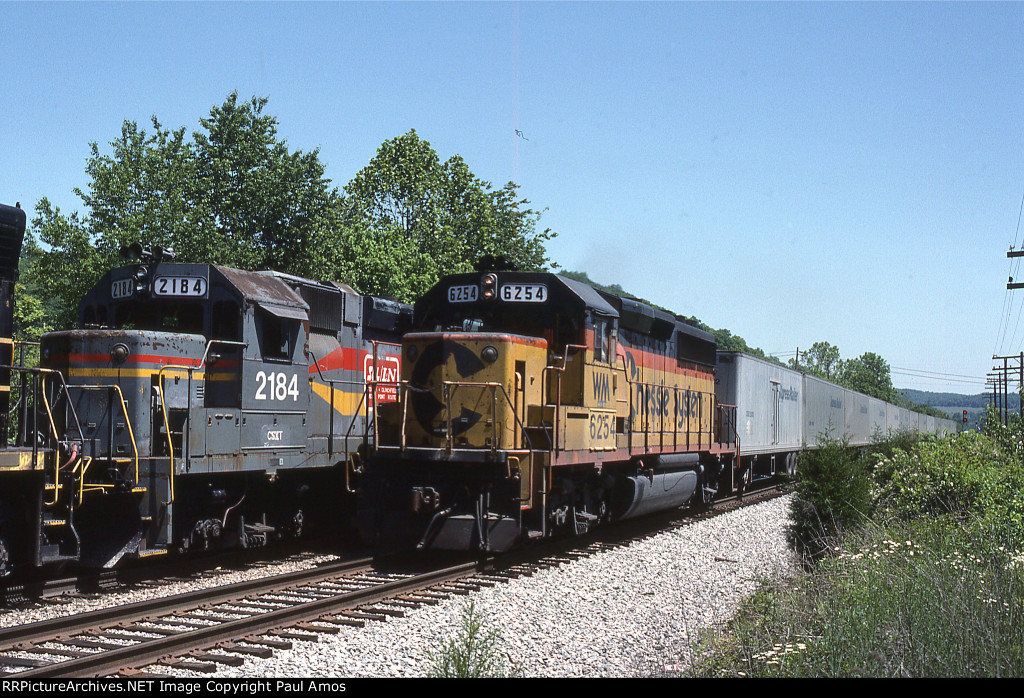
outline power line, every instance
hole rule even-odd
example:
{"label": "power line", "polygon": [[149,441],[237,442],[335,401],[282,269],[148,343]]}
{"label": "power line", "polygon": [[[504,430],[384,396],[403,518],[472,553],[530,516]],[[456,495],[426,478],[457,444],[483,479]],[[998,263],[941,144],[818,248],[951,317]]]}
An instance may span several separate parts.
{"label": "power line", "polygon": [[[1018,273],[1020,268],[1020,261],[1018,256],[1015,266],[1013,258],[1009,265],[1009,277],[1008,287],[1004,294],[1004,302],[1000,317],[1000,328],[997,332],[997,350],[993,351],[993,355],[1005,347],[1005,338],[1009,325],[1009,320],[1012,315],[1013,300],[1009,293],[1009,284]],[[1022,199],[1014,239],[1010,247],[1011,251],[1015,249],[1018,242],[1022,218],[1024,218],[1024,192],[1022,192]],[[1021,314],[1024,309],[1024,302],[1022,302],[1011,340],[1013,345],[1020,324]],[[1003,316],[1007,320],[1003,325]]]}
{"label": "power line", "polygon": [[986,379],[982,376],[969,376],[965,374],[952,374],[944,372],[940,372],[940,370],[928,370],[924,368],[908,368],[904,366],[889,366],[893,372],[912,372],[918,374],[928,374],[932,376],[936,376],[942,378],[970,378],[980,382]]}
{"label": "power line", "polygon": [[916,379],[934,382],[945,383],[956,383],[983,387],[985,383],[985,379],[977,379],[971,380],[967,379],[947,378],[941,379],[933,377],[914,374],[905,374],[897,372],[894,374],[900,376],[905,376],[911,379]]}

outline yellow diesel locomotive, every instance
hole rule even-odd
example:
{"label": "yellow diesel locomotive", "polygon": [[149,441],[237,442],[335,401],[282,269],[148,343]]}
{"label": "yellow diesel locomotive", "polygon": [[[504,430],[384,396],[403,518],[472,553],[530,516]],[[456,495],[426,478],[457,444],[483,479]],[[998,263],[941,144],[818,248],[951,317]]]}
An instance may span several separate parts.
{"label": "yellow diesel locomotive", "polygon": [[737,460],[736,407],[718,404],[715,395],[716,346],[712,335],[637,300],[619,297],[552,273],[485,271],[445,277],[415,304],[413,330],[403,337],[399,401],[379,406],[375,414],[376,441],[362,478],[358,520],[364,538],[380,547],[416,546],[422,549],[502,551],[522,541],[564,533],[579,534],[598,524],[685,505],[709,502],[722,486],[732,488]]}

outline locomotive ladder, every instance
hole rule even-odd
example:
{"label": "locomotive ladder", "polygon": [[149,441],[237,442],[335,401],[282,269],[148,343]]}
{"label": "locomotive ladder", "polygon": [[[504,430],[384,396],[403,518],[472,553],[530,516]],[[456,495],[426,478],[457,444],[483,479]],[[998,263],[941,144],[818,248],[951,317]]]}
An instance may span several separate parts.
{"label": "locomotive ladder", "polygon": [[[79,450],[84,441],[80,425],[71,401],[67,398],[68,412],[78,433],[77,442],[58,432],[51,405],[59,401],[62,395],[69,396],[68,387],[61,373],[50,369],[25,369],[33,374],[33,405],[44,407],[47,424],[37,425],[39,411],[32,408],[32,437],[35,448],[44,435],[50,446],[49,458],[45,458],[42,471],[43,484],[37,503],[38,534],[33,546],[34,558],[38,564],[78,559],[81,551],[80,539],[73,523],[77,503],[75,493],[81,480],[83,459]],[[49,396],[48,381],[57,381],[52,401]],[[62,448],[67,454],[67,459],[62,463]]]}

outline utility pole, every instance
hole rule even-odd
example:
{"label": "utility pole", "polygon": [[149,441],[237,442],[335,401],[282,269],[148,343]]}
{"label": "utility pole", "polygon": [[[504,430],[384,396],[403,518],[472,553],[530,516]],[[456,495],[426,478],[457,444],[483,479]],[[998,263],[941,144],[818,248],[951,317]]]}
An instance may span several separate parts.
{"label": "utility pole", "polygon": [[[1002,361],[1002,366],[994,366],[993,371],[999,372],[1001,381],[1003,418],[1004,424],[1008,424],[1009,387],[1010,371],[1016,372],[1019,377],[1018,384],[1018,397],[1024,388],[1024,351],[1016,355],[992,356],[993,360]],[[1024,418],[1024,401],[1019,401],[1019,414]],[[1017,365],[1009,365],[1012,360]],[[1021,252],[1024,257],[1024,251]]]}
{"label": "utility pole", "polygon": [[[1018,250],[1014,250],[1012,245],[1007,253],[1007,257],[1010,258],[1024,257],[1024,249]],[[1014,283],[1012,275],[1008,280],[1007,287],[1008,290],[1012,290],[1024,288],[1024,283]]]}
{"label": "utility pole", "polygon": [[[1003,365],[1001,369],[1002,405],[1003,420],[1004,424],[1008,424],[1008,402],[1007,387],[1009,376],[1009,368],[1008,361],[1015,359],[1018,363],[1016,367],[1019,372],[1018,394],[1019,398],[1019,415],[1024,420],[1024,351],[1017,355],[1005,356],[993,356],[993,360],[1003,360]],[[1008,276],[1007,290],[1024,289],[1024,283],[1014,281],[1013,276]],[[1024,257],[1024,249],[1015,250],[1011,244],[1006,257],[1011,259]],[[993,370],[1001,371],[997,365]]]}
{"label": "utility pole", "polygon": [[986,393],[988,393],[991,388],[991,393],[987,395],[990,401],[990,405],[995,409],[998,409],[998,399],[997,386],[995,374],[989,373],[986,380]]}
{"label": "utility pole", "polygon": [[1005,423],[1005,410],[1003,400],[1003,377],[1001,373],[996,370],[988,374],[988,382],[992,387],[992,404],[995,409],[999,419]]}
{"label": "utility pole", "polygon": [[1002,401],[1003,392],[1002,387],[1002,375],[995,371],[988,374],[987,385],[991,385],[992,391],[991,398],[993,406],[1000,420],[1005,422],[1004,409]]}

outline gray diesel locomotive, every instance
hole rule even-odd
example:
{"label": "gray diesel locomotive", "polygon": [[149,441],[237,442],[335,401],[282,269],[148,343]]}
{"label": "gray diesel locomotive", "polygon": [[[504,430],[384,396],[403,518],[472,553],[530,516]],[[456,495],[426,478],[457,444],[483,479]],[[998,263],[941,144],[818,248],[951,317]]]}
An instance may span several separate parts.
{"label": "gray diesel locomotive", "polygon": [[376,404],[396,400],[394,389],[366,390],[367,383],[397,381],[400,355],[397,345],[412,308],[391,300],[358,294],[350,287],[271,272],[247,272],[215,265],[174,263],[168,251],[134,249],[139,261],[109,271],[80,303],[78,329],[49,333],[42,338],[29,437],[39,457],[21,463],[33,486],[4,506],[11,515],[0,521],[10,567],[70,560],[92,567],[111,567],[120,560],[224,546],[256,547],[281,538],[296,537],[315,525],[339,526],[353,488],[350,479],[369,438]]}

